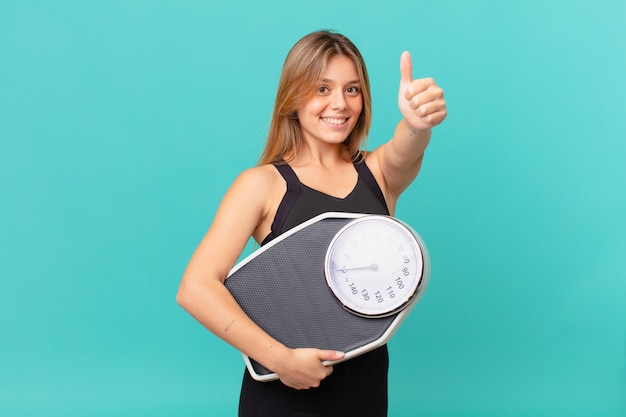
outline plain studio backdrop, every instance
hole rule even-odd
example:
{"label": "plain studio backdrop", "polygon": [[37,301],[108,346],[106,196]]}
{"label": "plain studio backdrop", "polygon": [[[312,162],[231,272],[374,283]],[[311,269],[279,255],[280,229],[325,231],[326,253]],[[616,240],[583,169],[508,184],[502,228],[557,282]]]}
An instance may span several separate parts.
{"label": "plain studio backdrop", "polygon": [[10,417],[235,416],[243,364],[240,354],[202,328],[174,302],[179,280],[193,250],[209,226],[222,195],[239,172],[255,164],[265,140],[282,63],[290,47],[302,36],[317,29],[334,29],[349,36],[362,51],[371,76],[374,118],[369,140],[370,149],[389,139],[400,116],[397,107],[400,53],[411,50],[415,77],[432,76],[445,90],[450,117],[436,129],[420,175],[399,202],[397,217],[411,224],[425,240],[432,258],[429,289],[390,343],[390,417],[429,416],[569,416],[626,416],[626,57],[626,2],[621,0],[427,1],[175,1],[0,1],[0,415]]}

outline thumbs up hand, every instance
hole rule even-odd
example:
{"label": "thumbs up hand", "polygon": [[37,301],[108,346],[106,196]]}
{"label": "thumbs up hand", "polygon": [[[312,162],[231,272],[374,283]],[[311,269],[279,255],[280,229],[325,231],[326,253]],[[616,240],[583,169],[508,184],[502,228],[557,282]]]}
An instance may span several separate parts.
{"label": "thumbs up hand", "polygon": [[412,79],[412,63],[410,54],[406,51],[401,55],[400,66],[401,79],[398,100],[399,108],[403,116],[410,127],[416,130],[423,130],[431,128],[441,123],[447,115],[446,104],[443,95],[443,91],[435,82],[432,78]]}

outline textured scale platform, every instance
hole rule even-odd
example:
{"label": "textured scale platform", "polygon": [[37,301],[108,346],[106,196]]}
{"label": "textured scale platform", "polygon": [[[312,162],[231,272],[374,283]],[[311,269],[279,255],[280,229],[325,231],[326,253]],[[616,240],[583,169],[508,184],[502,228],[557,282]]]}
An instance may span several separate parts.
{"label": "textured scale platform", "polygon": [[[346,353],[344,361],[385,344],[399,324],[406,310],[384,318],[365,318],[354,314],[343,308],[327,284],[324,271],[325,255],[330,242],[338,231],[353,219],[362,215],[349,213],[325,213],[285,233],[253,253],[233,268],[225,282],[226,286],[243,309],[253,321],[273,337],[290,348],[301,347],[338,350]],[[260,381],[275,380],[277,376],[253,360],[244,355],[244,359],[252,377]]]}

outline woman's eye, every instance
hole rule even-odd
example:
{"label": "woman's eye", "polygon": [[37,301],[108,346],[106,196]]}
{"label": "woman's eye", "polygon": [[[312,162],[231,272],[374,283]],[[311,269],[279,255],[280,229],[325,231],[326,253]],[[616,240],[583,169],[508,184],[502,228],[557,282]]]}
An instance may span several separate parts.
{"label": "woman's eye", "polygon": [[317,92],[320,94],[325,94],[329,92],[329,91],[328,87],[324,86],[320,86],[317,88]]}
{"label": "woman's eye", "polygon": [[360,91],[358,87],[354,86],[346,88],[346,91],[348,94],[355,95],[359,93]]}

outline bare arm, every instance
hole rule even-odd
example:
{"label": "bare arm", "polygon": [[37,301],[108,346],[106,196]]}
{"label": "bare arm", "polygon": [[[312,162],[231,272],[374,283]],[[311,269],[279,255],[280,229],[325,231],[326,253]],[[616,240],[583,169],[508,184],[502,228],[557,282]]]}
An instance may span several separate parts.
{"label": "bare arm", "polygon": [[431,129],[442,122],[447,115],[446,105],[443,95],[443,90],[430,78],[425,78],[413,80],[411,58],[408,52],[404,52],[401,57],[400,67],[401,73],[401,80],[398,98],[398,104],[403,118],[398,124],[391,140],[377,149],[372,153],[374,169],[378,172],[382,180],[388,196],[394,202],[416,177],[420,170],[424,154],[431,137]]}
{"label": "bare arm", "polygon": [[260,167],[245,171],[233,184],[222,201],[210,229],[200,243],[192,257],[183,276],[177,296],[177,302],[207,329],[242,352],[277,374],[284,383],[294,388],[307,388],[319,385],[320,381],[332,372],[332,367],[323,366],[322,361],[340,359],[336,352],[313,349],[289,349],[266,333],[254,323],[240,307],[224,285],[225,280],[252,234],[267,214],[272,186],[267,171]]}

